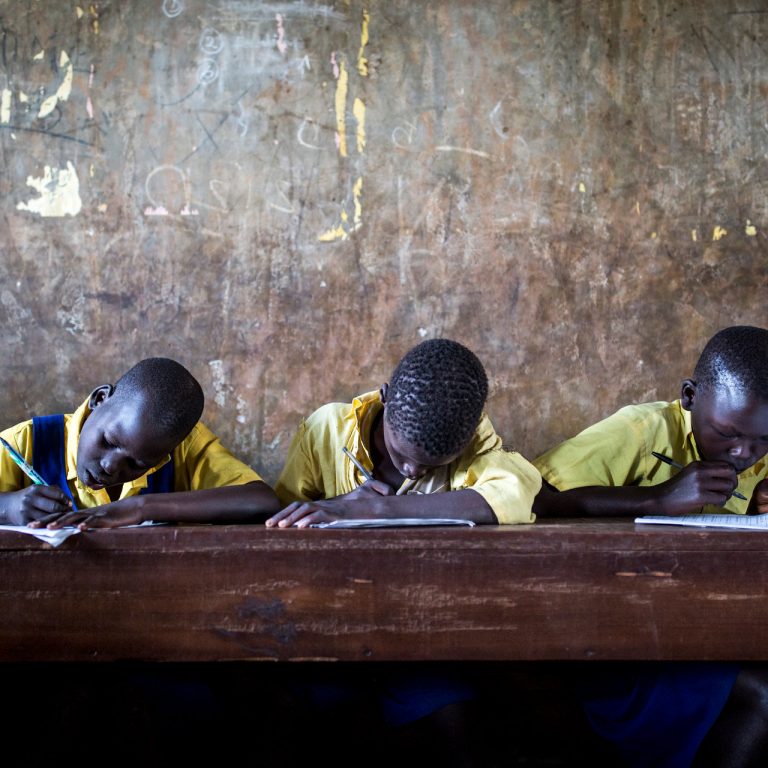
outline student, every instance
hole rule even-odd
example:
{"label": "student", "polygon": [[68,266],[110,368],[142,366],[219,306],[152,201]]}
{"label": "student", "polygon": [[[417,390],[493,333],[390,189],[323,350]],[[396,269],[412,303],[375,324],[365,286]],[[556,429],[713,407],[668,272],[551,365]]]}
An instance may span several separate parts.
{"label": "student", "polygon": [[[266,521],[268,527],[302,527],[338,519],[420,517],[460,518],[479,523],[532,523],[531,505],[541,480],[534,467],[517,453],[505,451],[488,417],[483,414],[488,388],[484,367],[473,353],[459,343],[444,339],[424,341],[408,352],[398,364],[390,380],[377,391],[361,395],[350,404],[331,403],[318,409],[301,425],[290,446],[286,462],[275,489],[285,508]],[[367,481],[363,470],[371,476]]]}
{"label": "student", "polygon": [[138,363],[113,385],[107,383],[96,388],[73,414],[32,419],[2,432],[2,436],[50,485],[34,485],[5,449],[0,447],[0,523],[56,527],[79,524],[83,528],[113,527],[151,521],[217,522],[254,520],[280,508],[274,492],[254,472],[225,449],[209,429],[198,421],[205,401],[200,385],[182,365],[167,358],[148,358]]}
{"label": "student", "polygon": [[[648,514],[676,515],[699,512],[768,512],[767,462],[762,459],[768,451],[768,330],[738,325],[719,332],[706,344],[691,379],[682,381],[680,400],[628,406],[542,455],[534,462],[543,475],[544,488],[535,503],[535,510],[546,515],[638,516]],[[662,454],[685,468],[677,469],[652,454]],[[736,487],[745,500],[732,495]]]}
{"label": "student", "polygon": [[[520,454],[505,451],[487,416],[483,412],[489,386],[483,366],[471,351],[455,341],[438,339],[422,342],[405,355],[380,390],[361,395],[350,404],[330,403],[317,410],[301,425],[289,448],[287,459],[275,489],[285,508],[267,521],[267,527],[302,527],[338,519],[418,517],[461,518],[480,523],[532,523],[531,504],[540,486],[540,476]],[[475,695],[474,682],[464,673],[420,665],[377,668],[374,681],[364,679],[356,668],[347,679],[337,670],[318,670],[304,677],[303,693],[309,700],[329,702],[320,709],[364,711],[364,702],[376,709],[389,729],[387,744],[397,744],[407,755],[416,740],[425,739],[443,747],[439,759],[446,765],[468,764],[467,754],[471,747],[462,728],[471,720],[471,701]]]}
{"label": "student", "polygon": [[[600,516],[677,515],[700,512],[768,513],[767,453],[768,449],[768,329],[737,325],[718,332],[706,345],[691,377],[682,382],[680,400],[628,406],[544,454],[534,462],[543,475],[544,485],[533,506],[540,516]],[[585,694],[586,710],[598,732],[617,744],[630,764],[638,766],[688,766],[697,755],[695,765],[761,766],[768,755],[768,677],[762,669],[740,669],[734,664],[633,666],[594,687]],[[682,470],[654,456],[654,452],[679,464]],[[743,501],[732,495],[737,488]]]}

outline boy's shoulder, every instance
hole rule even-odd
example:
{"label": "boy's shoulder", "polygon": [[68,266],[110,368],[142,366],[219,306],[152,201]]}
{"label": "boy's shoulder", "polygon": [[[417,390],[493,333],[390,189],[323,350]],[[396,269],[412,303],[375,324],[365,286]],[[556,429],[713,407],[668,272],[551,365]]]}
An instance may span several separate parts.
{"label": "boy's shoulder", "polygon": [[335,402],[326,403],[315,410],[302,422],[305,429],[312,431],[339,431],[357,427],[369,416],[373,414],[378,408],[382,407],[378,392],[369,392],[354,398],[351,403]]}
{"label": "boy's shoulder", "polygon": [[658,401],[626,405],[604,420],[617,419],[622,419],[634,422],[638,424],[652,424],[656,422],[678,422],[682,417],[682,409],[679,399],[675,401]]}

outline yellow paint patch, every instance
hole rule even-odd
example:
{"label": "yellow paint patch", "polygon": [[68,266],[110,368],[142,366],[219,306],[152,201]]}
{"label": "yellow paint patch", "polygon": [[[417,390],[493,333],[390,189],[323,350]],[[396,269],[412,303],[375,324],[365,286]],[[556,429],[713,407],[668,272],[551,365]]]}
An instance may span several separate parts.
{"label": "yellow paint patch", "polygon": [[719,226],[715,226],[713,232],[712,241],[718,241],[727,235],[727,230],[724,228]]}
{"label": "yellow paint patch", "polygon": [[339,62],[339,74],[337,84],[335,99],[335,108],[336,114],[338,146],[339,154],[343,157],[347,157],[346,126],[346,103],[348,88],[348,74],[346,68],[345,61]]}
{"label": "yellow paint patch", "polygon": [[639,201],[636,201],[636,211],[637,215],[640,215],[640,206]]}
{"label": "yellow paint patch", "polygon": [[83,206],[79,193],[79,180],[75,168],[69,160],[66,169],[53,168],[45,165],[43,178],[27,177],[26,184],[38,192],[40,197],[26,203],[22,202],[17,205],[17,209],[36,213],[43,217],[53,217],[74,216],[78,214]]}
{"label": "yellow paint patch", "polygon": [[78,6],[76,6],[76,14],[78,19],[82,18],[84,14],[84,12],[82,8]]}
{"label": "yellow paint patch", "polygon": [[756,236],[757,232],[756,227],[752,224],[750,220],[747,220],[745,228],[745,235],[752,237]]}
{"label": "yellow paint patch", "polygon": [[44,49],[37,54],[33,57],[33,61],[38,61],[43,60],[45,53]]}
{"label": "yellow paint patch", "polygon": [[580,182],[578,186],[578,188],[579,192],[583,194],[586,193],[586,187],[583,182]]}
{"label": "yellow paint patch", "polygon": [[656,232],[652,232],[651,234],[651,238],[654,239],[658,238],[657,237],[657,233]]}
{"label": "yellow paint patch", "polygon": [[354,220],[355,229],[359,228],[362,222],[362,206],[361,201],[363,178],[359,177],[354,186],[353,191],[354,208],[355,210],[353,222]]}
{"label": "yellow paint patch", "polygon": [[364,77],[368,76],[368,62],[364,55],[365,48],[369,39],[368,27],[370,15],[368,11],[364,9],[361,33],[361,42],[358,57],[358,62],[357,66],[359,74]]}
{"label": "yellow paint patch", "polygon": [[22,103],[26,103],[30,100],[29,99],[28,95],[21,91],[20,91],[18,95],[19,102]]}
{"label": "yellow paint patch", "polygon": [[697,242],[698,236],[697,230],[693,229],[692,231],[691,229],[691,237],[693,242]]}
{"label": "yellow paint patch", "polygon": [[37,116],[41,118],[46,116],[54,110],[59,100],[66,101],[71,94],[73,77],[73,66],[66,52],[62,51],[60,55],[59,66],[64,72],[64,77],[56,93],[44,100]]}
{"label": "yellow paint patch", "polygon": [[338,227],[331,229],[320,235],[318,239],[323,242],[329,242],[337,240],[344,240],[348,238],[348,233],[346,227],[344,226],[348,221],[348,217],[345,211],[342,211],[341,216],[342,223]]}
{"label": "yellow paint patch", "polygon": [[364,103],[360,98],[355,98],[353,105],[353,112],[357,126],[356,134],[357,144],[357,150],[361,155],[364,151],[366,141],[365,128],[365,124],[366,108]]}
{"label": "yellow paint patch", "polygon": [[3,89],[0,95],[0,123],[7,124],[10,122],[11,110],[11,104],[12,92],[8,89]]}

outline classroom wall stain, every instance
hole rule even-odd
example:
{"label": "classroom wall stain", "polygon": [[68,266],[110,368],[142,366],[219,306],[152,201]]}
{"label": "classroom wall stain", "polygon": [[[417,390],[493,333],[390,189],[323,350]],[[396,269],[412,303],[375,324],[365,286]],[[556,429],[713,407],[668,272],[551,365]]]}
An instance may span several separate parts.
{"label": "classroom wall stain", "polygon": [[721,326],[739,322],[765,323],[768,121],[768,14],[733,13],[714,0],[636,4],[629,0],[438,2],[255,2],[175,0],[98,10],[58,0],[23,5],[0,0],[3,25],[0,61],[0,206],[5,236],[0,244],[0,319],[6,328],[7,362],[0,402],[4,423],[74,407],[95,385],[114,378],[139,357],[163,353],[181,360],[201,379],[207,398],[205,421],[269,480],[275,479],[299,420],[325,401],[343,401],[382,384],[403,352],[423,338],[446,335],[474,347],[491,374],[490,416],[507,443],[530,457],[630,401],[674,397],[705,339]]}

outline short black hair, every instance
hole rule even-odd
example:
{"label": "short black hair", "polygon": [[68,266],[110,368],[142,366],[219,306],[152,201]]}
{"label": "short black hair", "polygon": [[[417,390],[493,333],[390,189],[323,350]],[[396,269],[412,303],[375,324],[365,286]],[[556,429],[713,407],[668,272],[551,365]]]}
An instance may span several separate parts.
{"label": "short black hair", "polygon": [[386,415],[389,426],[398,434],[433,457],[445,457],[462,451],[470,441],[480,420],[488,391],[488,381],[483,365],[473,352],[459,343],[448,339],[426,340],[413,348],[401,359],[391,377],[386,397]]}
{"label": "short black hair", "polygon": [[204,395],[200,384],[184,366],[170,358],[146,358],[135,365],[115,383],[114,396],[140,399],[147,416],[158,430],[176,445],[186,437],[198,421],[202,413],[204,405]]}
{"label": "short black hair", "polygon": [[768,400],[768,330],[752,326],[732,326],[719,331],[709,340],[701,354],[694,372],[694,380],[699,388],[709,391],[715,391],[728,388],[752,394],[763,400]]}

